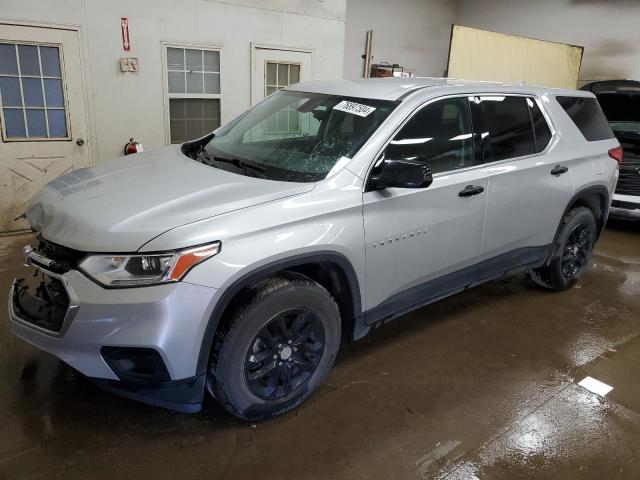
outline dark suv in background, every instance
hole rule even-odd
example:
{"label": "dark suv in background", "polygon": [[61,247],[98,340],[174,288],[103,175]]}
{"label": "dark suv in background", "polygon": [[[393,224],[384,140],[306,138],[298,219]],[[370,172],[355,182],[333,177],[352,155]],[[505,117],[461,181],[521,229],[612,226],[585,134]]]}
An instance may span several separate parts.
{"label": "dark suv in background", "polygon": [[614,133],[620,142],[623,149],[623,157],[620,169],[619,177],[610,212],[610,216],[619,218],[634,219],[640,219],[640,82],[631,80],[613,80],[589,83],[581,88],[595,94]]}

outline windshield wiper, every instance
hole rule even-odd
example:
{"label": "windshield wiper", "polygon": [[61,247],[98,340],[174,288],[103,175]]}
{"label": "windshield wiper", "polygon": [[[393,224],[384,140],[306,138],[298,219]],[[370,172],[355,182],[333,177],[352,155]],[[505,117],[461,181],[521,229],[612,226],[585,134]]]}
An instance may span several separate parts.
{"label": "windshield wiper", "polygon": [[214,161],[226,163],[229,163],[245,171],[252,170],[258,172],[265,172],[268,170],[266,168],[260,165],[246,160],[242,160],[237,158],[227,158],[214,155],[211,155],[207,152],[205,152],[208,158]]}
{"label": "windshield wiper", "polygon": [[212,156],[208,153],[204,147],[201,147],[200,149],[195,152],[192,158],[195,160],[198,160],[207,165],[211,166],[213,160]]}
{"label": "windshield wiper", "polygon": [[211,154],[205,149],[209,142],[214,138],[215,134],[211,133],[205,137],[183,144],[181,148],[182,153],[193,159],[209,166],[215,166],[213,162],[220,162],[229,163],[242,170],[246,175],[249,170],[262,173],[266,172],[267,168],[259,164],[237,158],[226,158]]}
{"label": "windshield wiper", "polygon": [[214,162],[220,162],[229,163],[235,166],[244,170],[251,169],[260,172],[265,172],[267,168],[236,158],[226,158],[212,155],[203,147],[197,151],[195,155],[196,159],[200,159],[203,163],[210,166],[214,166]]}

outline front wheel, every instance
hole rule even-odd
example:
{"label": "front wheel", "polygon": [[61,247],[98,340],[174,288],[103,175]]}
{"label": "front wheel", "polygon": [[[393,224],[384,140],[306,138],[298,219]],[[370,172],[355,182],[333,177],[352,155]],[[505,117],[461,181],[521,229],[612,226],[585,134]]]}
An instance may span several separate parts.
{"label": "front wheel", "polygon": [[586,271],[591,254],[595,244],[597,228],[594,216],[590,209],[583,207],[578,207],[570,210],[563,218],[557,234],[551,258],[546,266],[531,270],[531,276],[534,281],[545,288],[556,291],[565,290],[574,284],[582,275]]}
{"label": "front wheel", "polygon": [[251,421],[267,419],[287,412],[300,405],[323,380],[331,368],[339,347],[341,335],[340,313],[336,302],[326,289],[307,277],[291,273],[267,280],[252,289],[232,315],[225,330],[218,334],[214,348],[214,353],[209,369],[209,388],[220,404],[235,416]]}

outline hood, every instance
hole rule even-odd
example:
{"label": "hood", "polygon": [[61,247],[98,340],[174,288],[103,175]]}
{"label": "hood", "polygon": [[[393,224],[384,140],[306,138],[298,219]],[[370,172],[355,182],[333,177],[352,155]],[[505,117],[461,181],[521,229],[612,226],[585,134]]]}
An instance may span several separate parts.
{"label": "hood", "polygon": [[27,209],[27,217],[32,227],[50,241],[78,250],[94,252],[129,252],[138,250],[146,242],[170,229],[186,224],[312,190],[313,184],[282,182],[244,176],[199,163],[183,155],[176,145],[157,150],[128,156],[89,168],[80,169],[64,175],[51,182],[36,194]]}

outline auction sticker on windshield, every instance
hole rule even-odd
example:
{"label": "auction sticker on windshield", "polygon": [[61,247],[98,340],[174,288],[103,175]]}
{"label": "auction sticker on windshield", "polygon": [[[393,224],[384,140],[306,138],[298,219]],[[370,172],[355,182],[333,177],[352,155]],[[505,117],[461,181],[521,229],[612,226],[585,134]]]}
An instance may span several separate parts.
{"label": "auction sticker on windshield", "polygon": [[344,100],[339,103],[333,107],[333,109],[360,116],[365,117],[371,113],[377,108],[354,102]]}

